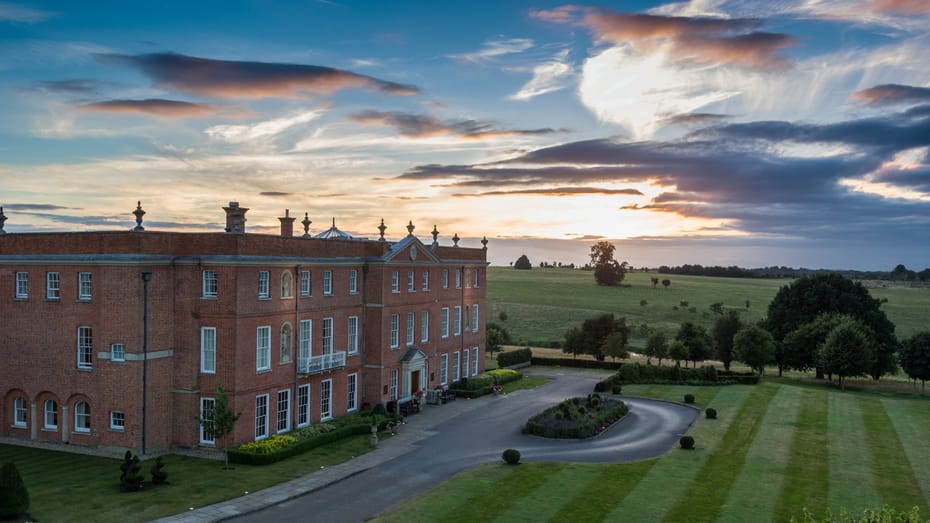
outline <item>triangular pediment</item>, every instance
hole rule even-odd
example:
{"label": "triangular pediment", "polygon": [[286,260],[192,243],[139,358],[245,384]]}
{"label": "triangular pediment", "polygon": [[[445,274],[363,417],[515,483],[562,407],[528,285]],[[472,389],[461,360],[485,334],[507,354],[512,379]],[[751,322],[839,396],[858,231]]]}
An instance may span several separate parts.
{"label": "triangular pediment", "polygon": [[441,260],[425,245],[416,237],[412,235],[408,236],[397,242],[392,245],[390,250],[383,257],[383,261],[388,262],[419,263],[435,263]]}

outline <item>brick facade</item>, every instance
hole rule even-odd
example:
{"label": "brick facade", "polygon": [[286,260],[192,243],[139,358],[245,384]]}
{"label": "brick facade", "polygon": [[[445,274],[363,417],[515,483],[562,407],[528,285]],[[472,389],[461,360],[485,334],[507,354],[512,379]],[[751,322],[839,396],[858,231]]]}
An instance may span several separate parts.
{"label": "brick facade", "polygon": [[[451,382],[455,369],[439,369],[445,353],[451,368],[457,354],[469,353],[468,377],[484,371],[486,250],[424,243],[411,233],[398,241],[295,237],[282,218],[282,236],[245,233],[245,210],[232,205],[242,218],[223,233],[115,232],[0,234],[0,435],[89,446],[141,449],[148,451],[205,445],[196,417],[221,383],[233,408],[243,413],[230,444],[242,443],[323,419],[326,387],[331,418],[349,413],[349,379],[355,379],[355,410],[410,397],[419,390],[438,386],[443,375]],[[266,394],[266,430],[255,426]],[[441,333],[443,310],[449,309],[448,336]],[[408,344],[408,313],[413,313],[413,343]],[[396,346],[392,346],[392,318],[396,315]],[[302,275],[309,275],[309,294],[305,294]],[[396,394],[392,382],[392,370],[397,372]],[[461,323],[455,321],[456,308],[461,308]],[[309,401],[300,405],[308,386]]]}

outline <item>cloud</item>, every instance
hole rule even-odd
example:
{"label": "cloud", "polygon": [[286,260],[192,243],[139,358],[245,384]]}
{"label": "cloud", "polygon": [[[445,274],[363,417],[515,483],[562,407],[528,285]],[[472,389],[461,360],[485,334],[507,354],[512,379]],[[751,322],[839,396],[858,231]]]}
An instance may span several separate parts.
{"label": "cloud", "polygon": [[546,128],[522,130],[514,129],[498,129],[493,122],[474,120],[440,120],[429,115],[395,112],[384,112],[372,110],[366,110],[350,115],[352,120],[365,125],[378,125],[395,127],[401,135],[416,138],[420,138],[443,135],[453,135],[468,139],[488,139],[508,136],[529,135],[543,135],[569,131],[565,129],[558,129]]}
{"label": "cloud", "polygon": [[18,23],[39,23],[56,15],[30,7],[4,2],[0,2],[0,22],[4,21]]}
{"label": "cloud", "polygon": [[56,93],[85,96],[88,95],[98,95],[102,89],[112,87],[117,85],[111,82],[107,82],[91,79],[70,79],[66,80],[57,80],[37,82],[31,89],[37,91],[45,93]]}
{"label": "cloud", "polygon": [[493,191],[484,192],[473,194],[463,193],[453,194],[453,196],[460,197],[510,196],[515,195],[565,196],[580,195],[622,195],[643,196],[642,192],[636,189],[611,189],[596,187],[556,187],[554,188],[526,189]]}
{"label": "cloud", "polygon": [[448,57],[468,62],[479,63],[504,55],[520,53],[533,47],[534,43],[532,39],[518,38],[512,38],[510,39],[500,39],[487,41],[481,49],[477,51],[469,53],[455,54],[447,55]]}
{"label": "cloud", "polygon": [[121,114],[140,113],[163,118],[192,118],[208,116],[214,113],[215,109],[212,105],[182,101],[161,99],[143,99],[141,100],[112,100],[76,105],[78,109],[89,111]]}
{"label": "cloud", "polygon": [[930,4],[925,0],[873,0],[868,6],[870,9],[891,14],[904,16],[909,15],[916,15],[930,13]]}
{"label": "cloud", "polygon": [[294,193],[286,192],[268,191],[265,191],[258,193],[262,196],[277,197],[281,197],[290,196]]}
{"label": "cloud", "polygon": [[569,50],[565,49],[549,60],[533,67],[533,78],[528,82],[516,93],[510,96],[511,99],[524,101],[545,94],[563,89],[569,85],[569,80],[573,72],[573,67],[566,62]]}
{"label": "cloud", "polygon": [[346,89],[364,88],[392,95],[410,95],[420,93],[416,86],[405,85],[330,67],[300,64],[218,60],[170,53],[156,53],[136,55],[104,54],[100,56],[103,61],[136,68],[148,76],[160,87],[198,95],[231,98],[299,97],[305,95],[327,94]]}
{"label": "cloud", "polygon": [[685,114],[680,114],[669,117],[665,120],[668,124],[687,125],[702,125],[706,124],[717,123],[728,118],[728,115],[709,113],[689,113]]}
{"label": "cloud", "polygon": [[237,144],[272,138],[291,129],[318,119],[329,107],[325,107],[304,111],[250,125],[217,125],[206,129],[205,133],[212,138],[223,142]]}
{"label": "cloud", "polygon": [[75,208],[53,204],[40,204],[20,203],[22,204],[14,203],[9,203],[2,206],[8,210],[33,211],[64,210],[77,209]]}
{"label": "cloud", "polygon": [[930,88],[896,84],[885,84],[854,92],[851,96],[851,98],[862,101],[871,105],[884,105],[918,103],[930,103]]}

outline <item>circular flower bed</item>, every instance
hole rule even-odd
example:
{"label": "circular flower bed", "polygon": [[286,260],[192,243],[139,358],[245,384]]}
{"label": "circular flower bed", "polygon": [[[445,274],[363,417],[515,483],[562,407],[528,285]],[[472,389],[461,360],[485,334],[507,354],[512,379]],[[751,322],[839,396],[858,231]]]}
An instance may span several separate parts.
{"label": "circular flower bed", "polygon": [[597,394],[592,394],[585,397],[571,398],[545,410],[529,419],[523,429],[524,433],[551,438],[578,439],[592,437],[600,433],[627,414],[629,410],[628,406],[620,400],[604,398]]}

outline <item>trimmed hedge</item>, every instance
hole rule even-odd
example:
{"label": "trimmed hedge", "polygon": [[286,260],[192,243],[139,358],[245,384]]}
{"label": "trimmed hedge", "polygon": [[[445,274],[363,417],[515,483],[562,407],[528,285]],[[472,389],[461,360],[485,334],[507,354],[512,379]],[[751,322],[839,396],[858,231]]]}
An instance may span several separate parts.
{"label": "trimmed hedge", "polygon": [[331,431],[319,434],[313,437],[301,440],[276,452],[265,454],[256,454],[242,451],[235,447],[228,450],[229,462],[251,465],[267,465],[330,443],[355,435],[370,434],[370,426],[366,424],[358,424],[344,426]]}
{"label": "trimmed hedge", "polygon": [[613,399],[604,399],[597,394],[592,394],[585,398],[571,398],[545,410],[529,419],[523,429],[523,433],[550,438],[567,439],[582,439],[597,435],[607,427],[619,420],[629,412],[629,408],[624,402]]}
{"label": "trimmed hedge", "polygon": [[521,364],[531,361],[532,355],[532,351],[528,348],[499,353],[497,357],[498,365],[503,368]]}
{"label": "trimmed hedge", "polygon": [[744,374],[734,372],[718,371],[712,366],[704,366],[700,368],[683,368],[679,366],[668,366],[646,365],[638,363],[629,363],[621,367],[617,373],[595,385],[595,392],[611,392],[618,386],[624,384],[663,384],[700,386],[715,385],[749,384],[754,385],[758,383],[760,377],[752,373]]}
{"label": "trimmed hedge", "polygon": [[521,379],[523,375],[516,371],[507,369],[493,370],[472,378],[464,378],[450,384],[449,390],[455,393],[457,397],[474,398],[493,393],[493,385],[500,385]]}
{"label": "trimmed hedge", "polygon": [[621,369],[623,366],[623,362],[601,361],[587,359],[559,358],[532,357],[531,361],[532,365],[551,366],[558,366],[582,368],[593,368],[613,370]]}

